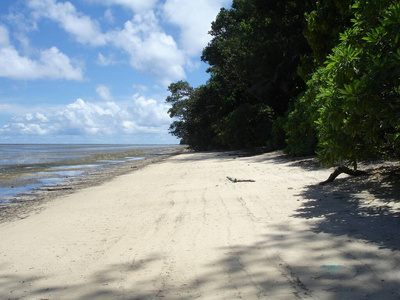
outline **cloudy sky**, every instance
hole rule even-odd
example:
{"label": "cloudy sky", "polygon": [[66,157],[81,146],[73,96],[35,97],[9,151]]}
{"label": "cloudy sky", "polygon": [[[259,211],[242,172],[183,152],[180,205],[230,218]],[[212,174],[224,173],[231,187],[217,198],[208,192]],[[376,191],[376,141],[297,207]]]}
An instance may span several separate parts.
{"label": "cloudy sky", "polygon": [[168,107],[164,102],[168,95],[167,86],[172,82],[186,80],[195,87],[206,82],[208,75],[205,71],[207,66],[200,61],[201,52],[210,40],[208,33],[211,24],[222,7],[230,7],[232,0],[4,0],[0,0],[0,143],[177,143],[177,139],[168,134],[168,128],[171,121],[167,113]]}

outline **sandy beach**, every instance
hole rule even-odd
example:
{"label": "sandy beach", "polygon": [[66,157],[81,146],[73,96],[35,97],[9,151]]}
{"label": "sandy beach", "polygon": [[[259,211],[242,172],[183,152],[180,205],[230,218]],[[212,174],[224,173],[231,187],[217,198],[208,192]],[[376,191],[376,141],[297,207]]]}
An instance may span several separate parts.
{"label": "sandy beach", "polygon": [[342,175],[332,183],[324,186],[317,184],[326,179],[332,170],[320,168],[311,158],[291,159],[278,152],[242,157],[227,152],[185,153],[169,157],[97,185],[83,188],[31,207],[21,218],[8,220],[0,224],[0,299],[309,299],[400,299],[400,201],[399,184],[385,180],[383,173],[377,172],[370,176],[352,178]]}

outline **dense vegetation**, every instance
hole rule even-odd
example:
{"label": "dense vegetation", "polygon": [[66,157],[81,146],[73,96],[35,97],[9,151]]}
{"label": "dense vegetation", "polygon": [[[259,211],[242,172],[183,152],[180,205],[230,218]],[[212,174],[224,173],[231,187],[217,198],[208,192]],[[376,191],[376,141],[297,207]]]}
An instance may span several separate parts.
{"label": "dense vegetation", "polygon": [[209,69],[210,79],[202,86],[194,88],[182,81],[171,84],[169,88],[171,95],[165,100],[173,105],[169,112],[174,121],[169,131],[196,150],[266,147],[273,149],[284,148],[287,153],[294,156],[318,153],[321,162],[330,165],[340,162],[357,168],[357,161],[362,158],[373,158],[385,156],[400,156],[400,1],[380,0],[313,0],[307,1],[273,0],[234,0],[231,9],[222,9],[212,25],[211,35],[213,39],[203,51],[202,60],[210,65]]}

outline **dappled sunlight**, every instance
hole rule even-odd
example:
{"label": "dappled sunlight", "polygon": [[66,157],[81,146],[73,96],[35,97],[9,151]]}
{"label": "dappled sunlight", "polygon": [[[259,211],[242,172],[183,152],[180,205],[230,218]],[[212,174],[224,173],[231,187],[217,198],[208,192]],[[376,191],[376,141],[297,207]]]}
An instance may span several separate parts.
{"label": "dappled sunlight", "polygon": [[397,202],[399,195],[395,186],[384,187],[379,182],[375,182],[367,177],[362,178],[352,178],[338,179],[333,184],[325,186],[315,185],[308,186],[299,196],[303,197],[305,201],[302,206],[295,212],[294,217],[308,219],[319,218],[318,222],[312,225],[312,230],[317,233],[321,232],[328,233],[338,236],[342,236],[346,235],[350,237],[368,241],[381,247],[396,250],[400,250],[400,239],[398,234],[400,227],[400,208]]}

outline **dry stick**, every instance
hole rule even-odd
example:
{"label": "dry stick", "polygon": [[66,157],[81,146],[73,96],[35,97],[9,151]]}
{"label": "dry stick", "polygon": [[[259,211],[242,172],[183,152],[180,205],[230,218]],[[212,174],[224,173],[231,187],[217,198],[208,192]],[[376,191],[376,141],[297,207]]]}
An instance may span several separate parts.
{"label": "dry stick", "polygon": [[353,176],[369,175],[368,174],[368,172],[364,171],[356,170],[352,170],[347,167],[343,166],[336,168],[332,174],[331,172],[331,174],[327,180],[320,183],[320,185],[323,185],[327,183],[332,182],[334,181],[336,177],[343,173]]}
{"label": "dry stick", "polygon": [[249,179],[240,179],[234,178],[227,176],[227,179],[231,180],[230,181],[235,183],[240,182],[255,182],[255,180]]}
{"label": "dry stick", "polygon": [[72,187],[41,187],[43,188],[39,188],[38,190],[53,191],[67,190],[71,190],[74,188]]}

